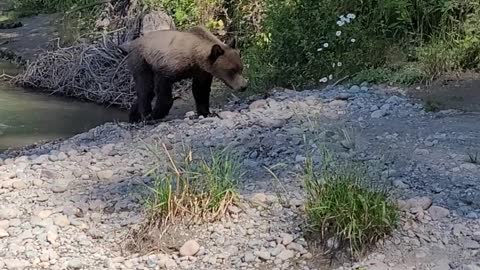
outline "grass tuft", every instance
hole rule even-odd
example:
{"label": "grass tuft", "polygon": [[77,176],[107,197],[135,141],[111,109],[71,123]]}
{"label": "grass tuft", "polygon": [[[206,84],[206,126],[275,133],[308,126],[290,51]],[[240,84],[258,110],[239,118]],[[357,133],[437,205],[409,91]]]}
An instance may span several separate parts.
{"label": "grass tuft", "polygon": [[468,154],[468,162],[472,163],[473,164],[480,164],[480,160],[479,153],[478,151],[474,152],[470,152],[466,153]]}
{"label": "grass tuft", "polygon": [[352,255],[361,255],[370,246],[390,233],[397,226],[398,218],[398,211],[394,203],[389,198],[389,193],[387,187],[375,186],[369,179],[367,168],[359,164],[344,161],[339,163],[328,151],[324,151],[322,166],[320,170],[316,169],[311,158],[307,159],[303,174],[307,196],[305,208],[309,224],[314,231],[320,233],[323,242],[333,237],[343,246],[347,245]]}
{"label": "grass tuft", "polygon": [[168,223],[175,222],[177,218],[184,218],[191,219],[195,222],[211,221],[216,220],[225,216],[228,207],[233,203],[237,196],[236,187],[237,182],[240,176],[240,162],[233,156],[225,150],[211,152],[210,159],[194,159],[192,151],[188,150],[183,160],[182,164],[175,162],[164,145],[165,154],[167,154],[170,164],[169,168],[166,173],[160,173],[158,169],[153,170],[149,174],[154,180],[153,187],[150,188],[151,194],[146,201],[146,208],[149,220],[156,222],[160,220],[164,223]]}

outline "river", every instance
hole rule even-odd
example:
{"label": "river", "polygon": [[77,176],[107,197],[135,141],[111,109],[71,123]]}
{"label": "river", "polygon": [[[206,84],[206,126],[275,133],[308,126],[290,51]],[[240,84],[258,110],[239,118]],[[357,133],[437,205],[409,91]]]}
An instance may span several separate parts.
{"label": "river", "polygon": [[[10,148],[17,148],[40,142],[69,137],[79,133],[85,132],[94,127],[109,122],[127,120],[127,112],[114,108],[108,108],[95,104],[76,101],[69,98],[58,97],[41,93],[37,93],[13,86],[5,82],[0,81],[0,152]],[[17,71],[15,67],[9,64],[0,62],[0,74],[3,72],[14,75]]]}

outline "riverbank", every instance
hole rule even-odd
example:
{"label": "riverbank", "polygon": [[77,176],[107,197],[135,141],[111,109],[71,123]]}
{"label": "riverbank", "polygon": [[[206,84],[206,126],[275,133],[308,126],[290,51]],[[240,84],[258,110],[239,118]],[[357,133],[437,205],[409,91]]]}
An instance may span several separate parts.
{"label": "riverbank", "polygon": [[[60,142],[42,145],[8,155],[0,164],[0,248],[1,252],[0,269],[135,269],[283,269],[351,269],[351,265],[329,267],[322,256],[305,241],[301,205],[304,198],[301,179],[297,177],[310,144],[303,139],[312,127],[320,132],[320,141],[346,158],[381,161],[385,182],[393,185],[396,196],[401,199],[423,197],[408,201],[401,228],[379,245],[368,258],[360,263],[370,269],[478,269],[480,245],[479,193],[480,185],[476,179],[480,171],[479,165],[468,161],[468,154],[480,146],[480,114],[455,111],[426,112],[423,106],[392,89],[362,86],[338,87],[333,89],[298,92],[278,91],[266,99],[230,102],[218,112],[220,117],[200,119],[186,117],[144,127],[110,123]],[[189,240],[197,240],[202,250],[192,257],[182,257],[178,253],[166,254],[159,252],[147,255],[132,254],[122,248],[132,229],[143,221],[142,198],[145,184],[151,184],[151,179],[143,176],[156,162],[145,146],[163,142],[177,152],[185,144],[193,147],[195,153],[207,153],[210,148],[231,145],[244,159],[242,166],[247,172],[239,187],[244,200],[241,208],[235,209],[234,219],[200,226],[178,233],[176,247]],[[286,206],[279,203],[272,176],[262,166],[270,167],[280,163],[285,165],[273,169],[286,190],[280,193],[290,201]],[[345,144],[345,129],[352,133],[349,138],[354,144]]]}

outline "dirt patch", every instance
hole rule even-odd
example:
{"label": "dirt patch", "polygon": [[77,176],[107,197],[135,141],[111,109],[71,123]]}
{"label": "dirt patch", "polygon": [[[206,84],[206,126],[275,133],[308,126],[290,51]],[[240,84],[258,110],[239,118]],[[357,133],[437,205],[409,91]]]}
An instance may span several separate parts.
{"label": "dirt patch", "polygon": [[409,89],[408,94],[412,97],[422,99],[426,104],[427,102],[440,109],[453,109],[470,112],[480,112],[480,74],[470,73],[472,74],[467,74],[447,75],[426,87]]}

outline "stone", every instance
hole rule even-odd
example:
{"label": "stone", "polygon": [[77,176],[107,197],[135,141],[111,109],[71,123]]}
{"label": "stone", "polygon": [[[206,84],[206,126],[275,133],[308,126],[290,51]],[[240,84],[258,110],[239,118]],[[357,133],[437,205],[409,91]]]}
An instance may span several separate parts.
{"label": "stone", "polygon": [[267,261],[271,259],[270,252],[269,252],[265,250],[261,250],[259,251],[255,251],[255,255],[262,260]]}
{"label": "stone", "polygon": [[5,265],[6,269],[11,270],[20,270],[25,269],[30,265],[28,262],[28,261],[20,259],[5,259],[3,261]]}
{"label": "stone", "polygon": [[436,266],[431,269],[434,270],[449,270],[451,269],[450,264],[451,262],[449,260],[445,259],[441,259],[440,261],[436,263]]}
{"label": "stone", "polygon": [[291,234],[283,234],[281,235],[282,239],[282,243],[285,247],[286,246],[291,243],[293,242],[294,238]]}
{"label": "stone", "polygon": [[414,150],[414,154],[419,155],[429,155],[429,151],[426,149],[421,149],[417,148]]}
{"label": "stone", "polygon": [[277,256],[286,249],[284,245],[280,244],[278,245],[270,251],[270,254],[275,257]]}
{"label": "stone", "polygon": [[48,210],[43,210],[39,212],[38,211],[37,215],[39,218],[44,219],[48,218],[52,213],[52,211]]}
{"label": "stone", "polygon": [[53,221],[54,221],[54,224],[60,227],[65,227],[69,225],[70,225],[70,221],[66,215],[61,214],[57,216],[56,216]]}
{"label": "stone", "polygon": [[54,244],[58,238],[58,235],[56,231],[54,230],[48,230],[47,233],[47,240],[49,243]]}
{"label": "stone", "polygon": [[252,111],[258,110],[265,109],[269,106],[268,105],[267,101],[262,99],[263,100],[257,100],[253,102],[249,105],[249,109]]}
{"label": "stone", "polygon": [[141,34],[145,34],[149,32],[160,30],[174,30],[176,29],[175,24],[172,18],[166,13],[159,10],[155,10],[148,13],[143,17],[142,21],[142,25]]}
{"label": "stone", "polygon": [[8,220],[16,218],[20,216],[21,214],[21,212],[15,208],[8,206],[0,206],[0,220]]}
{"label": "stone", "polygon": [[55,193],[61,193],[65,192],[68,188],[70,181],[65,179],[62,179],[58,180],[52,185],[51,190]]}
{"label": "stone", "polygon": [[450,215],[450,211],[447,209],[442,207],[436,206],[431,206],[428,210],[428,212],[430,216],[433,220],[440,220],[445,218],[449,216]]}
{"label": "stone", "polygon": [[0,239],[5,238],[9,236],[9,234],[5,229],[1,228],[0,229]]}
{"label": "stone", "polygon": [[281,252],[281,253],[276,256],[276,258],[281,260],[284,261],[288,260],[294,257],[295,256],[294,251],[286,249]]}
{"label": "stone", "polygon": [[243,260],[247,263],[254,262],[256,257],[252,252],[247,252],[244,256]]}
{"label": "stone", "polygon": [[75,258],[73,259],[69,261],[68,260],[67,268],[70,269],[81,269],[84,265],[83,261],[79,258]]}
{"label": "stone", "polygon": [[111,170],[103,170],[105,171],[101,171],[97,172],[97,177],[101,180],[108,180],[112,178],[114,174],[115,173]]}
{"label": "stone", "polygon": [[409,209],[413,209],[418,208],[425,210],[429,209],[432,204],[432,202],[431,198],[427,197],[423,196],[425,197],[415,197],[407,200],[406,202]]}
{"label": "stone", "polygon": [[463,241],[463,247],[466,249],[480,249],[480,243],[479,243],[476,241],[471,239],[467,239]]}
{"label": "stone", "polygon": [[181,256],[193,256],[199,251],[200,247],[200,245],[194,240],[190,240],[183,244],[179,251]]}
{"label": "stone", "polygon": [[386,111],[382,110],[377,110],[371,113],[371,118],[377,119],[383,117],[387,114]]}
{"label": "stone", "polygon": [[466,264],[464,265],[459,269],[464,270],[480,270],[480,263],[478,264]]}

